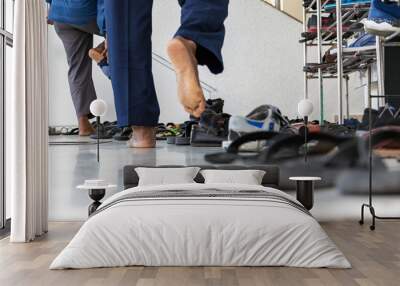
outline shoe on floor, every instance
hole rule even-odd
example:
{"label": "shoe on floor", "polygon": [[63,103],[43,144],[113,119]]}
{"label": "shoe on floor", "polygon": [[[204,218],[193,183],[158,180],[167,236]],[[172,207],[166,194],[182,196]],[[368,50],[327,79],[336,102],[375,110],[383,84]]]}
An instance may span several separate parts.
{"label": "shoe on floor", "polygon": [[183,126],[181,126],[185,124],[181,124],[167,123],[166,126],[166,132],[167,130],[170,134],[167,136],[166,137],[167,144],[175,144],[176,142],[176,137],[181,135],[184,131]]}
{"label": "shoe on floor", "polygon": [[[244,135],[251,133],[263,131],[274,132],[278,132],[284,127],[288,125],[288,123],[282,115],[279,109],[273,106],[269,105],[263,105],[250,112],[246,117],[240,116],[232,116],[229,122],[229,132],[228,141],[234,141],[238,139]],[[241,148],[242,151],[250,152],[257,151],[265,147],[266,141],[256,141],[244,144]]]}
{"label": "shoe on floor", "polygon": [[395,2],[390,2],[386,3],[381,0],[372,0],[371,6],[369,14],[368,19],[364,21],[365,30],[369,33],[383,36],[387,36],[393,33],[400,32],[400,5]]}
{"label": "shoe on floor", "polygon": [[279,132],[281,128],[288,125],[288,123],[281,113],[279,109],[273,106],[269,105],[263,105],[250,112],[246,117],[240,116],[232,116],[229,122],[229,140],[233,141],[244,134],[261,131],[270,131]]}
{"label": "shoe on floor", "polygon": [[201,116],[199,123],[201,127],[207,131],[207,132],[212,134],[218,136],[226,137],[228,135],[228,131],[229,121],[231,116],[230,114],[222,113],[218,113],[215,111],[210,109],[206,109]]}
{"label": "shoe on floor", "polygon": [[133,132],[131,127],[126,127],[122,129],[121,132],[120,132],[113,136],[113,139],[117,141],[127,141],[131,138],[132,132]]}
{"label": "shoe on floor", "polygon": [[[369,128],[370,123],[369,118],[369,108],[365,108],[361,123],[358,127],[357,130],[360,131],[367,131]],[[371,126],[374,127],[376,121],[377,121],[379,114],[379,113],[377,110],[373,109],[371,111],[371,115],[372,119]]]}
{"label": "shoe on floor", "polygon": [[183,133],[180,135],[175,137],[175,145],[181,146],[190,145],[190,141],[192,129],[192,127],[198,124],[197,122],[193,121],[188,121],[183,124]]}
{"label": "shoe on floor", "polygon": [[227,140],[227,136],[219,136],[214,134],[207,131],[207,129],[206,129],[196,125],[192,127],[191,137],[190,142],[193,147],[221,147],[223,142],[223,141]]}
{"label": "shoe on floor", "polygon": [[395,115],[397,110],[393,107],[391,106],[387,106],[389,107],[380,107],[378,111],[379,115],[373,127],[375,128],[387,126],[400,126],[400,118],[395,118],[394,115]]}
{"label": "shoe on floor", "polygon": [[[224,104],[224,100],[220,98],[216,98],[218,99],[208,99],[206,102],[206,110],[210,110],[216,113],[223,113]],[[195,118],[195,117],[191,115],[190,118],[191,121],[198,121],[201,119],[199,118]]]}

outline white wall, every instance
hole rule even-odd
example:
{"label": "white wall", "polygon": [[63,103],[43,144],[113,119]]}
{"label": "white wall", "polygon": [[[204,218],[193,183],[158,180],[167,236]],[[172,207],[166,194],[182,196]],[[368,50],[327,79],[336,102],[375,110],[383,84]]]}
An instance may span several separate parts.
{"label": "white wall", "polygon": [[[49,120],[51,126],[76,125],[76,117],[70,94],[67,75],[68,69],[65,52],[61,41],[56,34],[53,27],[49,25],[49,108]],[[101,72],[95,64],[93,67],[93,76],[97,93],[99,97],[107,101],[110,107],[107,116],[107,120],[115,120],[115,116],[113,96],[111,85],[109,81]],[[101,41],[97,37],[96,42]]]}
{"label": "white wall", "polygon": [[[202,80],[218,89],[218,93],[212,96],[224,98],[226,103],[226,112],[237,114],[245,114],[258,105],[267,103],[277,105],[287,116],[296,117],[297,102],[303,98],[303,75],[302,70],[303,64],[302,47],[298,42],[302,28],[301,24],[262,2],[257,0],[231,0],[230,9],[230,15],[226,23],[227,33],[226,40],[223,52],[226,70],[222,75],[215,76],[209,73],[206,68],[201,68],[200,75]],[[53,31],[49,39],[50,53],[50,121],[50,125],[59,125],[74,124],[75,120],[66,78],[67,66],[61,43]],[[175,32],[179,25],[180,8],[175,1],[155,0],[154,6],[153,41],[153,51],[167,59],[165,45]],[[156,62],[153,62],[155,82],[161,107],[161,122],[186,120],[187,116],[176,101],[176,86],[174,73]],[[95,66],[94,76],[97,93],[113,107],[112,89],[109,83]],[[326,118],[332,120],[337,108],[336,81],[328,80],[325,103]],[[356,83],[351,86],[351,114],[361,113],[363,106],[363,89],[355,90],[359,80],[355,80]],[[317,107],[312,117],[319,118],[319,104],[317,94],[317,82],[310,85],[311,97]],[[107,119],[111,120],[116,117],[112,107]]]}

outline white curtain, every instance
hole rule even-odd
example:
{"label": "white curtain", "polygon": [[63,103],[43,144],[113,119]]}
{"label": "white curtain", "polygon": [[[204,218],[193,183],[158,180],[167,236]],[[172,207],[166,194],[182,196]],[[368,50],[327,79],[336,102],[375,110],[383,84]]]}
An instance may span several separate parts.
{"label": "white curtain", "polygon": [[46,22],[46,5],[44,0],[16,0],[15,5],[14,42],[13,54],[12,95],[6,99],[8,108],[6,112],[7,127],[6,134],[6,161],[8,186],[11,190],[11,242],[29,242],[46,232],[48,228],[48,101],[47,27]]}

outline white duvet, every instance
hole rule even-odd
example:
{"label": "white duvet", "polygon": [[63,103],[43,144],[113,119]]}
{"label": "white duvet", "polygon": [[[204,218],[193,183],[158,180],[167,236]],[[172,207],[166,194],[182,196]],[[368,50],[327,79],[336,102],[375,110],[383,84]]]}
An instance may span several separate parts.
{"label": "white duvet", "polygon": [[[289,205],[260,199],[204,198],[167,199],[163,198],[134,201],[124,201],[111,206],[88,219],[70,243],[53,262],[50,269],[110,267],[141,265],[148,266],[276,266],[350,268],[350,264],[313,217]],[[132,192],[179,190],[202,190],[211,188],[233,190],[259,190],[284,196],[294,201],[292,197],[278,190],[257,186],[218,184],[187,184],[177,185],[142,187],[133,188],[117,194],[106,200],[102,206]]]}

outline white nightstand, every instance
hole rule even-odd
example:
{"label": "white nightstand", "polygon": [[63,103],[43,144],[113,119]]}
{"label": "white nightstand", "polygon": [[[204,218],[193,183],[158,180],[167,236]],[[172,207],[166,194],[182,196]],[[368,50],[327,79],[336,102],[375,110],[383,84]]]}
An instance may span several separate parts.
{"label": "white nightstand", "polygon": [[85,184],[77,186],[77,189],[84,190],[88,191],[89,197],[94,201],[88,208],[88,214],[89,216],[97,210],[97,209],[101,204],[100,200],[104,198],[107,189],[113,189],[117,187],[116,185],[112,185],[107,183],[103,180],[85,180]]}

